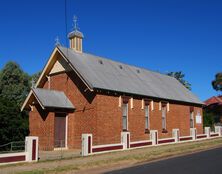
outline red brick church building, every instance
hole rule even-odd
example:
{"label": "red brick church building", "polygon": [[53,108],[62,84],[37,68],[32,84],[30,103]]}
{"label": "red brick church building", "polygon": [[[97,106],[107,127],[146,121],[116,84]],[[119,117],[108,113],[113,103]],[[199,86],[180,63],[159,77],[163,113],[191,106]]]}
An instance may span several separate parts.
{"label": "red brick church building", "polygon": [[190,128],[197,127],[197,134],[203,134],[203,123],[195,121],[195,116],[202,116],[202,102],[178,81],[172,77],[145,69],[129,65],[83,52],[83,35],[79,30],[75,30],[69,34],[70,48],[66,48],[59,45],[55,47],[34,88],[32,88],[21,109],[29,111],[29,123],[30,135],[39,136],[39,147],[43,150],[52,150],[59,147],[63,147],[69,149],[81,147],[81,135],[84,133],[89,133],[93,135],[93,145],[120,143],[121,132],[126,131],[130,132],[131,137],[131,141],[138,141],[148,139],[150,130],[158,130],[158,137],[163,138],[172,137],[172,129],[176,128],[180,129],[181,136],[185,136],[190,135]]}

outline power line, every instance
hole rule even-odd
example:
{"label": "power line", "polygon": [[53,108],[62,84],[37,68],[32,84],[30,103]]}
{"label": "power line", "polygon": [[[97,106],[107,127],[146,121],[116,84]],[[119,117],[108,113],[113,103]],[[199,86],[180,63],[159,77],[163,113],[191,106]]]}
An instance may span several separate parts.
{"label": "power line", "polygon": [[[65,0],[65,16],[64,14],[65,18],[65,29],[66,37],[65,35],[66,43],[66,47],[68,48],[67,35],[68,37],[68,30],[67,17],[67,0]],[[68,52],[68,51],[67,49],[67,54]]]}

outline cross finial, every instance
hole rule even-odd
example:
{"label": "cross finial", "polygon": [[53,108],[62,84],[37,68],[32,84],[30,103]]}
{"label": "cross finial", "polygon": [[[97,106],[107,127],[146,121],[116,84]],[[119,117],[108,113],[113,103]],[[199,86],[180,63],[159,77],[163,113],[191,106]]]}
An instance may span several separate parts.
{"label": "cross finial", "polygon": [[60,44],[58,35],[55,39],[55,46],[61,45]]}
{"label": "cross finial", "polygon": [[73,20],[74,30],[77,31],[79,29],[77,21],[78,19],[76,15],[74,15]]}
{"label": "cross finial", "polygon": [[33,78],[31,80],[31,87],[34,88],[35,86],[35,82]]}

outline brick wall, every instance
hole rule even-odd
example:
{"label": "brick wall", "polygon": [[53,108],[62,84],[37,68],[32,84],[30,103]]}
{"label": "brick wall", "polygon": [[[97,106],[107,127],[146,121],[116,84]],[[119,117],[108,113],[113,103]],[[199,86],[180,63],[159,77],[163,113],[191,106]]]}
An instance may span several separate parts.
{"label": "brick wall", "polygon": [[[118,107],[119,103],[119,96],[113,96],[98,94],[97,96],[97,100],[98,107],[97,105],[98,129],[98,133],[99,139],[97,139],[94,135],[94,139],[101,140],[102,141],[96,141],[95,145],[96,144],[104,144],[104,142],[109,143],[115,143],[120,140],[120,133],[122,130],[122,108]],[[170,103],[170,110],[167,114],[166,120],[167,124],[167,133],[162,133],[162,112],[159,108],[159,101],[154,101],[154,109],[152,112],[150,106],[150,130],[158,130],[159,138],[167,138],[172,137],[172,129],[179,128],[181,136],[186,136],[190,135],[190,105],[184,105],[176,103]],[[128,114],[128,130],[131,135],[131,141],[145,140],[149,138],[149,134],[145,133],[145,112],[142,108],[142,103],[141,99],[133,99],[133,108],[131,109],[129,101]],[[202,124],[197,124],[193,125],[197,128],[197,134],[203,134],[203,129]],[[202,108],[198,107],[194,107],[194,114],[195,116],[198,110],[202,113]]]}
{"label": "brick wall", "polygon": [[[119,95],[117,94],[106,93],[99,91],[96,96],[94,92],[90,92],[81,80],[74,73],[70,72],[71,73],[64,73],[51,76],[51,89],[64,91],[67,96],[76,108],[75,113],[68,113],[68,148],[81,148],[81,137],[82,133],[93,133],[93,145],[103,144],[120,143],[120,134],[122,130],[122,108],[119,107]],[[161,111],[159,111],[159,101],[154,101],[154,111],[150,111],[150,123],[151,125],[150,130],[159,130],[159,138],[163,138],[172,137],[172,128],[179,128],[182,136],[189,135],[190,133],[190,106],[176,103],[170,103],[170,110],[167,114],[167,127],[168,133],[162,133]],[[54,142],[54,113],[51,112],[47,114],[42,112],[40,108],[35,108],[30,114],[30,134],[35,135],[40,137],[40,149],[52,149]],[[128,116],[128,127],[131,134],[131,141],[145,140],[149,138],[149,134],[145,133],[145,115],[144,110],[141,109],[141,98],[137,98],[133,100],[133,108],[131,109],[129,103]],[[201,125],[196,125],[198,134],[203,133],[202,123]],[[195,116],[198,109],[202,114],[202,109],[197,107],[194,108]],[[48,88],[47,81],[43,87],[44,88]]]}
{"label": "brick wall", "polygon": [[29,114],[29,125],[30,135],[33,136],[38,136],[39,138],[39,149],[42,150],[51,150],[55,147],[53,146],[54,138],[54,113],[50,112],[43,112],[40,107],[41,106],[35,106],[37,107],[33,107],[33,111],[30,111]]}

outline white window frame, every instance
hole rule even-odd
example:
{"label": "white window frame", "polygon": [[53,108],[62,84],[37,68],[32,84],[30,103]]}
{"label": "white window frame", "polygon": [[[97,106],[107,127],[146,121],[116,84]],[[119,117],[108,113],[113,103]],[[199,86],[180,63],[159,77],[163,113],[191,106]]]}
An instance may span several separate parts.
{"label": "white window frame", "polygon": [[[162,114],[161,116],[162,120],[162,128],[163,130],[167,130],[167,106],[166,105],[162,106],[164,105],[161,106]],[[165,113],[165,114],[162,113],[166,112]],[[164,112],[164,110],[165,110],[165,111]]]}
{"label": "white window frame", "polygon": [[[150,128],[150,105],[146,105],[144,106],[145,116],[145,130],[149,130]],[[146,126],[147,124],[147,128]]]}
{"label": "white window frame", "polygon": [[[124,131],[128,131],[128,103],[122,103],[122,130]],[[124,105],[126,105],[126,129],[124,129],[123,124],[123,120],[124,114],[123,116],[124,111],[123,113]]]}

